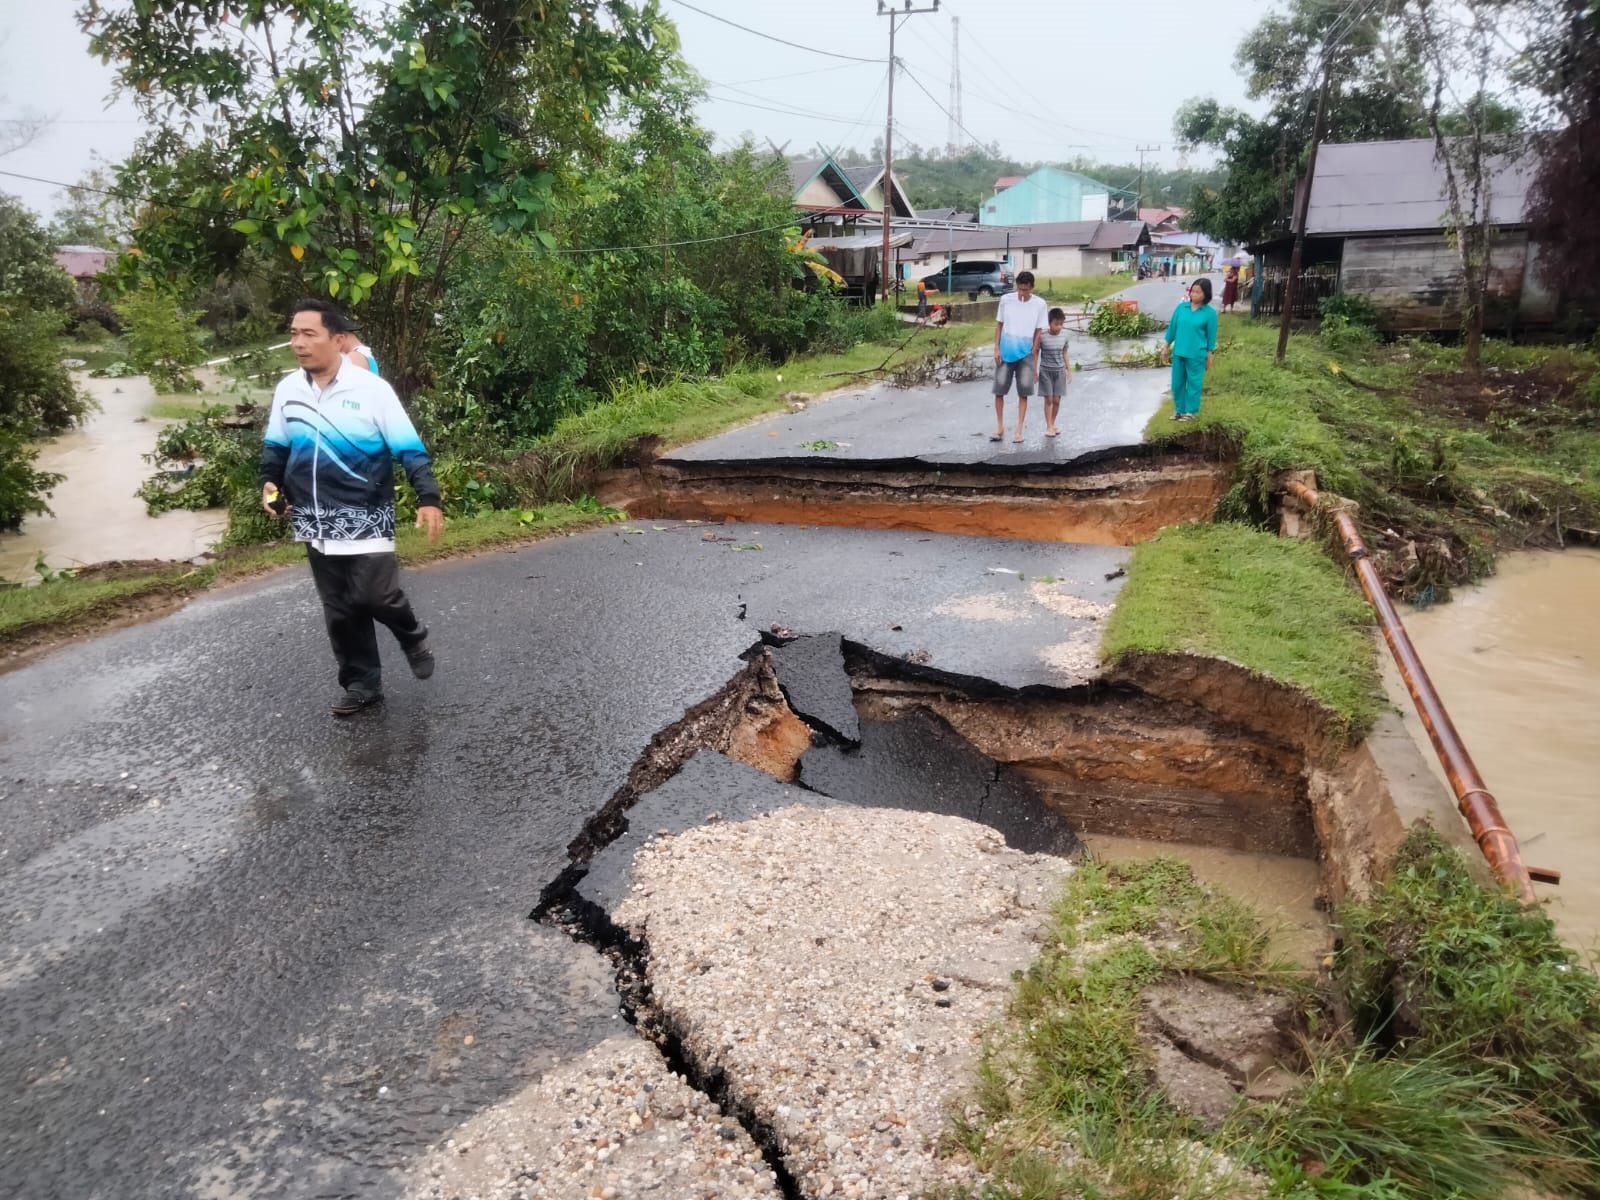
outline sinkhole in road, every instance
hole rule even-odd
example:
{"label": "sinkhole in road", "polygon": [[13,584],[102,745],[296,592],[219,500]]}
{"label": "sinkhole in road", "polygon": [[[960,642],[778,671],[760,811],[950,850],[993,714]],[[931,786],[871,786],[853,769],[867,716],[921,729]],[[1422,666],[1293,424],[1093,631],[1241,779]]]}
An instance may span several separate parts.
{"label": "sinkhole in road", "polygon": [[640,519],[680,519],[908,530],[1056,542],[1130,544],[1150,538],[1167,524],[1209,518],[1233,479],[1231,450],[1198,437],[1189,448],[1126,447],[1092,453],[1070,462],[942,464],[922,460],[860,461],[823,456],[736,461],[654,460],[610,473],[600,484],[600,498]]}
{"label": "sinkhole in road", "polygon": [[[652,1001],[649,944],[611,917],[630,888],[633,856],[648,840],[716,821],[741,821],[794,805],[904,808],[958,816],[990,826],[1015,850],[1085,858],[1098,838],[1142,838],[1182,857],[1198,848],[1225,872],[1278,881],[1279,898],[1299,927],[1279,947],[1304,961],[1325,946],[1324,895],[1342,892],[1343,865],[1320,836],[1328,821],[1318,810],[1341,790],[1331,778],[1317,714],[1302,708],[1282,689],[1222,664],[1191,667],[1174,689],[1155,685],[1175,673],[1137,665],[1124,677],[1074,689],[1013,688],[893,658],[834,634],[762,637],[727,684],[653,738],[626,780],[569,847],[569,866],[544,890],[533,916],[602,951],[612,962],[625,1017],[660,1049],[668,1063],[752,1134],[787,1195],[798,1195],[775,1134],[740,1097],[739,1086],[691,1060],[684,1031]],[[1268,865],[1294,867],[1274,876]]]}

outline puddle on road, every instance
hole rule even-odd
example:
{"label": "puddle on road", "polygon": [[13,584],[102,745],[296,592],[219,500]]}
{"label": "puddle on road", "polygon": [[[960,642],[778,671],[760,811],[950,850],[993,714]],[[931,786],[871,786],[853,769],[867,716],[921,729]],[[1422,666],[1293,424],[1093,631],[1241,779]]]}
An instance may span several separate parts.
{"label": "puddle on road", "polygon": [[[1403,613],[1407,628],[1465,743],[1531,863],[1562,870],[1562,885],[1537,887],[1568,943],[1595,961],[1600,934],[1600,746],[1594,735],[1600,727],[1600,550],[1571,549],[1562,553],[1528,552],[1501,558],[1495,576],[1479,587],[1457,590],[1451,603]],[[1431,767],[1442,778],[1435,754],[1388,663],[1390,693]]]}
{"label": "puddle on road", "polygon": [[151,451],[163,421],[141,421],[155,396],[147,378],[97,379],[79,375],[74,378],[98,400],[102,411],[92,414],[85,425],[41,446],[35,468],[67,476],[48,499],[53,515],[26,519],[19,534],[0,534],[0,579],[31,581],[35,561],[41,553],[49,567],[60,568],[113,560],[186,559],[204,552],[226,527],[225,511],[173,511],[152,519],[134,493],[152,471],[141,455]]}

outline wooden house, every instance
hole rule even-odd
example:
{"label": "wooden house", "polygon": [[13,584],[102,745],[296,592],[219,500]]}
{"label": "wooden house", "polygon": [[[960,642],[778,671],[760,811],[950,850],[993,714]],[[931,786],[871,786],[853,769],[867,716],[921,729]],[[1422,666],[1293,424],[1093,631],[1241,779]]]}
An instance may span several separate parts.
{"label": "wooden house", "polygon": [[[830,155],[817,158],[790,160],[788,165],[795,209],[802,225],[820,236],[849,236],[857,232],[856,226],[865,217],[880,228],[884,200],[883,167],[842,167]],[[890,182],[891,218],[914,218],[916,214],[900,180],[891,174]]]}
{"label": "wooden house", "polygon": [[[1314,317],[1320,296],[1340,292],[1365,297],[1378,308],[1383,326],[1390,331],[1452,331],[1460,328],[1465,291],[1462,264],[1445,231],[1449,221],[1448,184],[1431,138],[1396,141],[1320,145],[1311,186],[1296,316]],[[1485,328],[1502,329],[1552,324],[1557,314],[1556,298],[1540,283],[1535,269],[1538,251],[1529,241],[1526,202],[1536,163],[1532,154],[1491,159],[1489,215],[1493,224]],[[1293,239],[1282,234],[1249,247],[1258,257],[1259,288],[1252,310],[1268,314],[1281,311],[1281,292]]]}
{"label": "wooden house", "polygon": [[1118,269],[1126,269],[1150,242],[1150,234],[1143,222],[1089,220],[1006,226],[948,224],[944,226],[894,226],[914,232],[916,237],[902,258],[910,277],[917,278],[938,271],[948,261],[1009,260],[1016,271],[1028,270],[1043,278],[1109,274]]}

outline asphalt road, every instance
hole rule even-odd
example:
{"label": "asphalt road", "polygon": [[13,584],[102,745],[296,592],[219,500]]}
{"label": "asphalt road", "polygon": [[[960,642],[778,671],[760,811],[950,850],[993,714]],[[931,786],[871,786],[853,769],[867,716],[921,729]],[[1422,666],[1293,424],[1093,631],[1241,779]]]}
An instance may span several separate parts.
{"label": "asphalt road", "polygon": [[343,722],[326,713],[337,690],[310,583],[299,570],[200,601],[174,616],[62,649],[4,678],[0,715],[0,1101],[0,1195],[47,1199],[393,1195],[396,1170],[468,1114],[536,1078],[544,1067],[618,1028],[608,971],[597,955],[526,918],[584,821],[615,792],[652,735],[723,684],[764,626],[837,632],[890,654],[926,655],[929,666],[1018,686],[1083,682],[1094,607],[1111,601],[1125,550],[846,530],[638,523],[408,573],[408,590],[434,632],[440,670],[426,683],[411,680],[390,641],[387,705]]}
{"label": "asphalt road", "polygon": [[[1007,400],[1005,441],[990,442],[994,432],[993,385],[986,369],[978,379],[931,388],[899,389],[885,382],[842,393],[793,413],[777,414],[670,452],[664,462],[725,463],[760,461],[789,465],[833,458],[861,464],[959,466],[1007,470],[1064,464],[1105,449],[1137,444],[1151,415],[1161,406],[1168,379],[1165,369],[1105,368],[1105,360],[1141,346],[1136,341],[1105,343],[1086,334],[1069,332],[1069,355],[1085,369],[1073,373],[1062,407],[1059,438],[1045,438],[1042,398],[1031,398],[1022,444],[1013,443],[1017,409],[1014,395]],[[1142,309],[1165,322],[1181,299],[1189,280],[1137,284],[1117,295],[1138,301]],[[1141,344],[1155,346],[1159,340],[1154,334]]]}

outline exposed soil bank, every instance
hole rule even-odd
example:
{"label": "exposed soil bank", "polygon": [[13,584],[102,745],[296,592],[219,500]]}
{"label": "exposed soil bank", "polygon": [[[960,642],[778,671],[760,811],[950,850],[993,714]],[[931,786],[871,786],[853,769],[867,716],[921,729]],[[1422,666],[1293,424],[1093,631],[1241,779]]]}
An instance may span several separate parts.
{"label": "exposed soil bank", "polygon": [[1148,539],[1169,523],[1208,519],[1231,482],[1232,465],[1201,453],[1182,452],[1154,455],[1132,449],[1095,455],[1047,469],[934,468],[925,463],[840,461],[660,462],[611,474],[602,485],[601,498],[637,517],[841,526],[1096,544],[1128,544]]}

